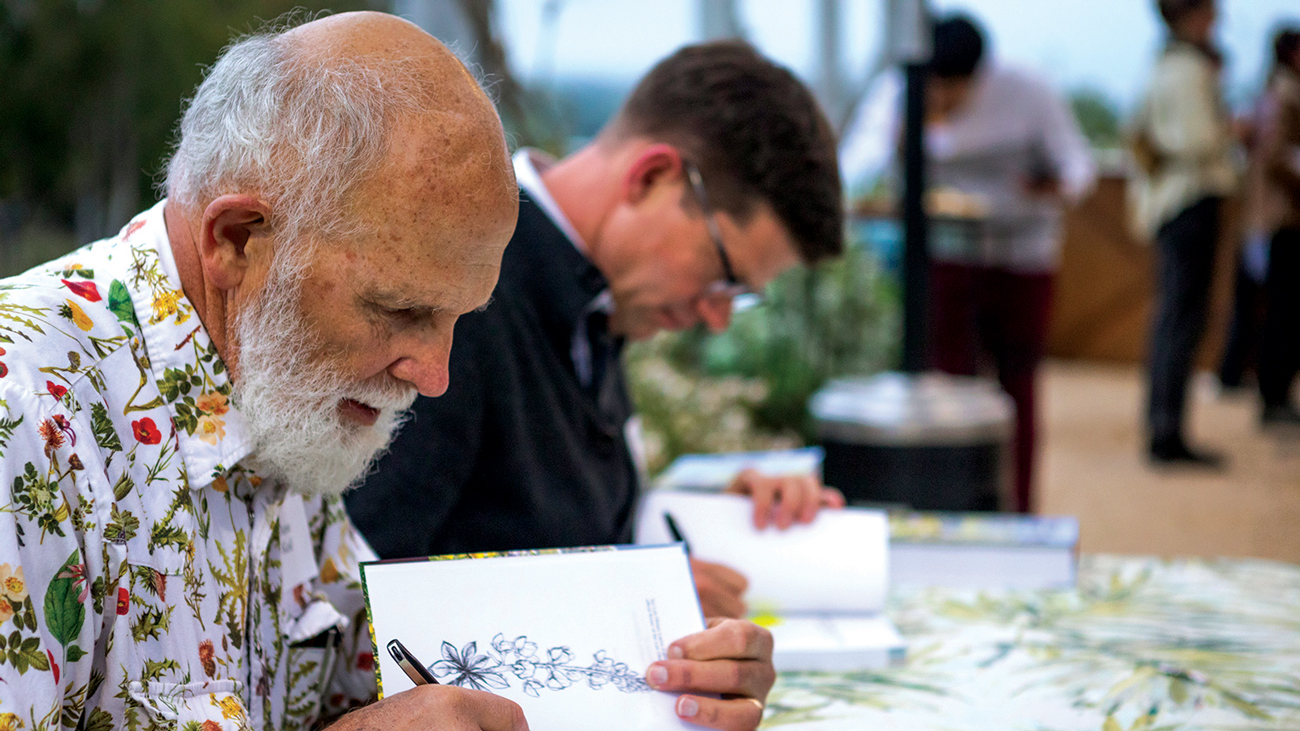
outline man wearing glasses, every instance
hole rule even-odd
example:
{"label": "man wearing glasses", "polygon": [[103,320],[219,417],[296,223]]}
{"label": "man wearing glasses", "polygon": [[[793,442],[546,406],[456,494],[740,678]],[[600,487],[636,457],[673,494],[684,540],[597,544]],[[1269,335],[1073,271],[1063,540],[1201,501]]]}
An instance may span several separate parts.
{"label": "man wearing glasses", "polygon": [[[639,484],[628,432],[633,414],[620,358],[622,342],[702,324],[717,332],[727,328],[736,295],[761,292],[776,275],[796,265],[836,255],[842,250],[843,215],[834,134],[808,90],[791,74],[737,41],[685,47],[659,63],[636,87],[618,114],[592,143],[557,162],[529,149],[513,157],[520,193],[520,215],[491,305],[458,321],[446,395],[422,400],[373,475],[346,498],[353,519],[382,557],[393,557],[629,542]],[[731,489],[754,497],[756,524],[783,527],[812,518],[822,504],[842,505],[842,499],[813,478],[777,479],[746,473]],[[740,615],[744,578],[722,567],[696,563],[696,579],[707,616]]]}

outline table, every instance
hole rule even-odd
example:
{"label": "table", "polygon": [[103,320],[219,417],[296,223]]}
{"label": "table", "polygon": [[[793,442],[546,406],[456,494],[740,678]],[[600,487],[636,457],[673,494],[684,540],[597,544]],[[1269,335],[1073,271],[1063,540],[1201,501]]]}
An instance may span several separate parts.
{"label": "table", "polygon": [[1087,555],[1081,558],[1077,589],[976,591],[931,588],[893,591],[886,611],[909,642],[908,657],[902,666],[865,673],[783,673],[770,695],[763,728],[790,731],[836,730],[889,731],[1135,731],[1259,729],[1300,729],[1300,566],[1259,560],[1176,559]]}

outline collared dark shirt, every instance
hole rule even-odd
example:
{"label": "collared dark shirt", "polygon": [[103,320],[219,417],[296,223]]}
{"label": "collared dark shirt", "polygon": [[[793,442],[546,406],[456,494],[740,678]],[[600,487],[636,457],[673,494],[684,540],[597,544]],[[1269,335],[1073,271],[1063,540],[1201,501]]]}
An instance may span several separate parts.
{"label": "collared dark shirt", "polygon": [[[450,360],[450,385],[444,397],[417,399],[412,417],[362,486],[346,494],[347,507],[357,527],[383,558],[629,542],[637,487],[637,473],[626,442],[625,425],[632,412],[620,358],[621,342],[610,335],[603,312],[590,313],[589,304],[608,287],[605,279],[534,202],[522,192],[518,225],[503,257],[501,275],[490,306],[458,319]],[[580,318],[585,318],[596,378],[587,387],[579,382],[572,359],[573,339]]]}

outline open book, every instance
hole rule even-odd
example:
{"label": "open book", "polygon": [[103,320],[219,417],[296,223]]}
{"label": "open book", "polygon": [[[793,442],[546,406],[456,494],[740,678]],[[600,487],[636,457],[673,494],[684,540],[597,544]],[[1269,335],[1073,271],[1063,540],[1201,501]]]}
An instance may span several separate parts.
{"label": "open book", "polygon": [[643,678],[650,663],[664,658],[669,643],[705,628],[685,554],[680,546],[551,550],[364,563],[362,571],[381,698],[415,686],[387,649],[397,639],[439,682],[490,691],[520,703],[532,731],[604,731],[614,728],[642,731],[675,731],[691,727],[674,714],[675,695],[652,690]]}
{"label": "open book", "polygon": [[888,526],[884,512],[861,509],[822,511],[813,523],[780,531],[772,527],[759,532],[752,524],[752,501],[739,496],[655,490],[648,494],[641,507],[636,529],[637,544],[656,544],[675,540],[669,518],[696,558],[730,566],[745,575],[750,584],[745,598],[751,610],[751,619],[770,628],[775,640],[774,663],[778,670],[847,670],[879,667],[901,660],[905,642],[882,613],[888,582]]}

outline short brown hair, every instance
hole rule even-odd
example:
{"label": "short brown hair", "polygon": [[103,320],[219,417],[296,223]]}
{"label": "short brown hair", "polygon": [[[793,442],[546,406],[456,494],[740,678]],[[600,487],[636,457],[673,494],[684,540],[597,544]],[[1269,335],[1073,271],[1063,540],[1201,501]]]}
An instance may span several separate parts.
{"label": "short brown hair", "polygon": [[1300,46],[1300,27],[1293,26],[1279,29],[1274,36],[1273,45],[1275,64],[1279,66],[1291,66],[1293,62],[1293,57]]}
{"label": "short brown hair", "polygon": [[1167,26],[1171,29],[1180,22],[1188,13],[1213,4],[1215,0],[1157,0],[1158,11]]}
{"label": "short brown hair", "polygon": [[712,204],[744,223],[759,200],[768,202],[796,243],[802,260],[811,263],[843,251],[844,215],[835,134],[811,93],[790,71],[761,56],[752,46],[740,41],[719,41],[683,47],[657,64],[636,86],[604,134],[622,138],[644,136],[677,146],[701,171]]}

